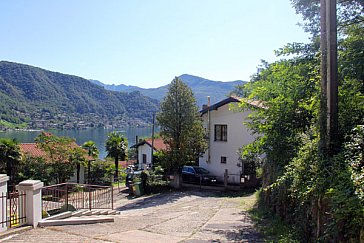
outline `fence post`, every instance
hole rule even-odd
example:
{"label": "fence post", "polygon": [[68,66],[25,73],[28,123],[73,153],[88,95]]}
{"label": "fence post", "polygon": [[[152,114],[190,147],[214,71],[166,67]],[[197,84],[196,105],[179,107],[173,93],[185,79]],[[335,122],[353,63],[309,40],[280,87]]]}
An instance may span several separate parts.
{"label": "fence post", "polygon": [[91,205],[92,196],[91,187],[88,187],[89,191],[89,210],[92,210],[92,203]]}
{"label": "fence post", "polygon": [[68,192],[68,185],[69,184],[65,183],[65,188],[66,186],[65,190],[66,194],[65,199],[66,211],[68,211],[68,205],[69,207],[68,200],[68,195],[69,197]]}
{"label": "fence post", "polygon": [[113,199],[114,201],[113,194],[113,186],[111,186],[111,209],[114,209],[113,204]]}
{"label": "fence post", "polygon": [[42,190],[41,190],[44,184],[39,180],[27,180],[20,182],[16,189],[20,192],[24,192],[26,195],[26,200],[25,204],[26,208],[26,220],[27,224],[36,227],[38,226],[38,222],[42,219]]}
{"label": "fence post", "polygon": [[1,198],[0,203],[0,220],[3,222],[0,227],[0,232],[7,230],[6,220],[7,214],[7,207],[6,209],[7,203],[6,204],[7,198],[7,181],[9,180],[9,176],[8,176],[5,174],[0,174],[0,194]]}

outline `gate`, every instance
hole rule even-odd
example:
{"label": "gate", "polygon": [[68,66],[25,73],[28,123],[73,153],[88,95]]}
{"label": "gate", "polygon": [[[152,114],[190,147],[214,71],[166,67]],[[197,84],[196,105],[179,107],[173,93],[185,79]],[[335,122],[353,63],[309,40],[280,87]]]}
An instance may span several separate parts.
{"label": "gate", "polygon": [[83,209],[113,209],[113,190],[112,186],[104,186],[84,184],[70,183],[63,183],[50,186],[42,187],[42,206],[44,211],[52,215],[63,211]]}
{"label": "gate", "polygon": [[0,207],[2,211],[1,225],[4,229],[5,226],[11,228],[13,227],[22,225],[26,223],[26,211],[25,204],[26,196],[25,192],[21,192],[15,191],[14,192],[2,193],[0,196],[0,202],[1,206]]}

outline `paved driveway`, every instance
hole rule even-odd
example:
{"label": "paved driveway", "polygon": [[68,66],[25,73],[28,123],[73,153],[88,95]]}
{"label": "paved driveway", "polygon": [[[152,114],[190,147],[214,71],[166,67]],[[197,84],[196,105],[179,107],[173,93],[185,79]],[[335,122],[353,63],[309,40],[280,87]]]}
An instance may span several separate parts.
{"label": "paved driveway", "polygon": [[121,194],[116,202],[117,210],[121,211],[120,215],[115,216],[115,223],[51,227],[34,229],[8,238],[3,242],[119,242],[222,242],[262,242],[262,238],[256,231],[246,211],[254,202],[254,196],[233,197],[225,195],[219,192],[204,192],[191,190],[187,191],[165,193],[149,197],[130,200],[126,198]]}

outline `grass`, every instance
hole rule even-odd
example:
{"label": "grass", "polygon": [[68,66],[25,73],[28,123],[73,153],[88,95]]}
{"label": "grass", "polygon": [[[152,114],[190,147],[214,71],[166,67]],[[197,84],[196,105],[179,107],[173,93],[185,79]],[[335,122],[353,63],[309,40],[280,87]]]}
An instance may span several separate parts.
{"label": "grass", "polygon": [[27,127],[27,123],[24,122],[20,124],[11,123],[4,120],[1,120],[0,118],[0,125],[1,125],[8,128],[15,129],[22,129]]}
{"label": "grass", "polygon": [[259,199],[260,195],[260,191],[255,193],[256,198],[256,202],[255,206],[248,211],[251,218],[254,222],[259,232],[264,235],[266,242],[270,242],[291,243],[300,242],[297,237],[297,235],[292,227],[291,227],[284,222],[277,216],[274,215],[270,212],[261,204]]}
{"label": "grass", "polygon": [[119,187],[117,186],[121,187],[124,187],[125,185],[125,179],[124,181],[114,182],[112,184],[113,187]]}

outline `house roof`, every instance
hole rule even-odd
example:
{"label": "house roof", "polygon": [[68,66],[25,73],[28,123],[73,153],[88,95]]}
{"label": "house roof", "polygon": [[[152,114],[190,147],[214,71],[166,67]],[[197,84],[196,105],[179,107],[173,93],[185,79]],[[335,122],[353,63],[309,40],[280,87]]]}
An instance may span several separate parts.
{"label": "house roof", "polygon": [[230,103],[235,102],[240,102],[240,99],[236,97],[229,97],[221,101],[203,109],[200,111],[201,115],[202,115],[208,112],[208,111],[217,110],[218,108]]}
{"label": "house roof", "polygon": [[[160,151],[161,150],[165,150],[167,149],[167,145],[164,143],[163,139],[159,138],[155,138],[154,141],[153,146],[154,144],[154,150]],[[151,147],[152,147],[152,139],[145,139],[136,144],[130,147],[132,148],[136,148],[145,144],[146,144]]]}
{"label": "house roof", "polygon": [[[19,143],[20,149],[20,151],[24,154],[34,157],[36,157],[47,158],[48,156],[46,152],[42,149],[38,147],[36,143],[21,143],[20,145]],[[94,158],[88,155],[85,155],[85,159],[90,160],[94,160]],[[75,147],[77,146],[79,146],[75,143],[71,145]]]}
{"label": "house roof", "polygon": [[18,146],[20,146],[20,151],[25,154],[27,154],[33,157],[45,157],[47,156],[45,152],[45,151],[40,148],[38,148],[36,143],[22,143]]}
{"label": "house roof", "polygon": [[217,110],[221,107],[227,104],[235,102],[244,102],[255,107],[266,109],[266,108],[262,103],[261,101],[253,100],[248,100],[243,98],[232,96],[230,96],[225,99],[210,106],[205,108],[200,111],[201,115],[202,115],[208,112],[208,111]]}

